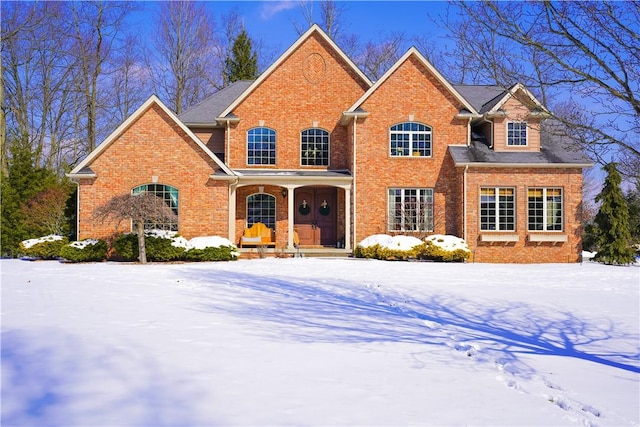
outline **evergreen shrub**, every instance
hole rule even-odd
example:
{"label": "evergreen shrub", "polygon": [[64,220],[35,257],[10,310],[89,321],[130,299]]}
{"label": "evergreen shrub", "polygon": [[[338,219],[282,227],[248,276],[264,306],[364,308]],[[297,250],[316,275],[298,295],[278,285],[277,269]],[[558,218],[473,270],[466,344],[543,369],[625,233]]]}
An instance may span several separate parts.
{"label": "evergreen shrub", "polygon": [[37,239],[22,241],[19,246],[20,253],[28,257],[45,260],[57,259],[59,258],[62,247],[68,244],[68,238],[58,235],[50,235]]}
{"label": "evergreen shrub", "polygon": [[107,255],[107,244],[104,240],[86,239],[86,240],[69,243],[61,248],[59,256],[70,262],[96,262],[105,260]]}
{"label": "evergreen shrub", "polygon": [[191,248],[184,252],[184,259],[188,261],[228,261],[237,260],[238,256],[237,248],[230,246],[222,246],[218,247],[208,247],[201,249]]}
{"label": "evergreen shrub", "polygon": [[430,241],[425,241],[424,243],[414,248],[415,257],[422,260],[428,260],[442,262],[464,262],[470,257],[471,253],[470,251],[462,249],[447,250],[434,244]]}
{"label": "evergreen shrub", "polygon": [[138,247],[138,240],[136,234],[128,233],[118,235],[113,242],[113,248],[115,251],[114,258],[123,260],[124,261],[137,261],[139,256]]}

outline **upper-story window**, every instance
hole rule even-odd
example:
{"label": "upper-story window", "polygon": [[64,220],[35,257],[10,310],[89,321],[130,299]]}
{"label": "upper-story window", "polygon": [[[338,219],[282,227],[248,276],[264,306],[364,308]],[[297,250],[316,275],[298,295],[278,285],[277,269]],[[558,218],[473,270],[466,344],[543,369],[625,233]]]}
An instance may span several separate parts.
{"label": "upper-story window", "polygon": [[158,229],[161,230],[178,231],[178,189],[167,185],[157,184],[144,184],[132,189],[132,194],[151,193],[163,200],[171,209],[175,215],[175,219],[165,222],[145,221],[144,228],[146,230]]}
{"label": "upper-story window", "polygon": [[329,132],[319,128],[311,128],[301,132],[301,166],[329,166]]}
{"label": "upper-story window", "polygon": [[247,165],[275,165],[276,161],[276,134],[274,130],[266,127],[258,127],[250,129],[247,133]]}
{"label": "upper-story window", "polygon": [[522,121],[520,122],[507,122],[507,146],[527,146],[527,122]]}
{"label": "upper-story window", "polygon": [[270,194],[262,193],[256,193],[258,194],[253,194],[247,197],[246,213],[247,223],[247,227],[250,227],[259,221],[265,225],[275,231],[276,220],[275,222],[276,204],[276,198]]}
{"label": "upper-story window", "polygon": [[390,127],[390,152],[391,156],[400,156],[398,157],[411,156],[430,157],[432,154],[432,128],[421,123],[411,122],[404,122]]}

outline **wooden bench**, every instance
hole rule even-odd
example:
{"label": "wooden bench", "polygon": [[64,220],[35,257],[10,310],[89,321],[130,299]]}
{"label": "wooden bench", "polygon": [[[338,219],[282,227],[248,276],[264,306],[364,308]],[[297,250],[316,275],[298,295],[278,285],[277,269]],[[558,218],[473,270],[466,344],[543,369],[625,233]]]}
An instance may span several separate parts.
{"label": "wooden bench", "polygon": [[269,228],[263,223],[257,222],[249,228],[245,228],[244,233],[240,240],[240,248],[247,246],[254,246],[258,247],[271,246],[275,247],[276,243],[273,237],[273,230]]}

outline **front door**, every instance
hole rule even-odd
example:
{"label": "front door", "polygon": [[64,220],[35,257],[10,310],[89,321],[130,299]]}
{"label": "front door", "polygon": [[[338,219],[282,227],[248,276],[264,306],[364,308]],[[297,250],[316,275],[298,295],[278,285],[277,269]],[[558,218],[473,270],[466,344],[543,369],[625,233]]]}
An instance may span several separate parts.
{"label": "front door", "polygon": [[295,190],[295,223],[294,227],[298,233],[300,244],[302,246],[336,246],[337,240],[337,228],[336,224],[337,212],[336,206],[337,196],[337,189],[332,187],[304,187]]}

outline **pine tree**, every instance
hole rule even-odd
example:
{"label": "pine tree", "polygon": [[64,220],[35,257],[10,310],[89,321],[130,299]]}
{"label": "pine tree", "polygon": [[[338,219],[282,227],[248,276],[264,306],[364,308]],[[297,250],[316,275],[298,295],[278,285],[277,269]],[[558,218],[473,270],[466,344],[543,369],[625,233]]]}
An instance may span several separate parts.
{"label": "pine tree", "polygon": [[257,61],[257,56],[256,52],[252,50],[252,42],[245,30],[243,29],[236,38],[229,56],[225,62],[225,84],[227,84],[242,80],[252,80],[256,79],[258,74]]}
{"label": "pine tree", "polygon": [[634,250],[630,247],[631,237],[629,225],[629,212],[627,203],[620,187],[621,179],[616,163],[609,163],[603,168],[607,173],[602,191],[596,198],[596,202],[601,202],[600,208],[595,218],[595,223],[597,227],[597,243],[598,251],[594,259],[607,264],[624,265],[631,264],[634,260]]}

